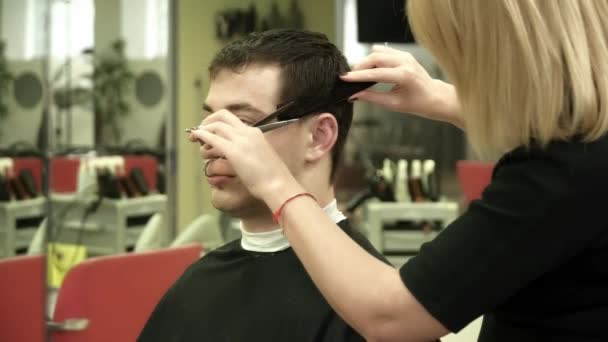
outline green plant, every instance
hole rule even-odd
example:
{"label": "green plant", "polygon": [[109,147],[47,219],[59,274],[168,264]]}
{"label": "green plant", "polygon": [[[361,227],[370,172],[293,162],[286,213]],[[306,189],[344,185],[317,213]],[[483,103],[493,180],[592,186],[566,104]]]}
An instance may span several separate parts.
{"label": "green plant", "polygon": [[115,142],[120,143],[122,133],[118,124],[118,119],[128,115],[130,111],[130,107],[126,97],[126,93],[132,85],[134,80],[134,74],[130,71],[125,54],[125,42],[120,39],[113,42],[109,51],[99,54],[93,54],[93,60],[94,70],[92,75],[93,91],[93,100],[95,115],[95,138],[96,144],[100,144],[103,139],[103,127],[107,126],[111,129],[113,136]]}
{"label": "green plant", "polygon": [[10,72],[8,66],[7,60],[5,54],[5,50],[6,46],[4,42],[0,40],[0,119],[8,116],[8,107],[4,100],[8,94],[10,89],[10,85],[14,78]]}

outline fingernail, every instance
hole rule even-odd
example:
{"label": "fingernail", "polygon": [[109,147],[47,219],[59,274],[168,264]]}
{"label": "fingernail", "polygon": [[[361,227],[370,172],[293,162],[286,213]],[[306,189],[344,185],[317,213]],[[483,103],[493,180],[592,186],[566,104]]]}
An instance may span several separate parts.
{"label": "fingernail", "polygon": [[352,97],[348,99],[348,102],[353,103],[359,99],[356,97]]}
{"label": "fingernail", "polygon": [[185,129],[186,134],[187,133],[191,133],[191,132],[200,128],[200,126],[195,126]]}

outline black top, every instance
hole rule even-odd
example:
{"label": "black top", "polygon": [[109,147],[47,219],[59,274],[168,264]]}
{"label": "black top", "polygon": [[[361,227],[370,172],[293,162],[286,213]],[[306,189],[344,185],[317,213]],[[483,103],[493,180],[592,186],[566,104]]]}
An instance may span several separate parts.
{"label": "black top", "polygon": [[543,149],[537,146],[517,149],[503,157],[497,164],[490,184],[483,193],[481,200],[472,202],[466,213],[448,227],[433,241],[424,245],[419,254],[401,269],[401,276],[407,287],[428,311],[451,331],[457,331],[480,315],[485,314],[479,341],[608,341],[608,196],[608,136],[591,143],[556,142]]}
{"label": "black top", "polygon": [[[152,314],[139,337],[140,342],[253,341],[362,341],[364,340],[334,312],[315,286],[291,248],[275,253],[265,253],[246,251],[241,246],[240,240],[235,240],[209,253],[187,269],[161,300]],[[355,241],[376,258],[386,261],[358,231],[353,230],[346,220],[339,223],[340,227]]]}

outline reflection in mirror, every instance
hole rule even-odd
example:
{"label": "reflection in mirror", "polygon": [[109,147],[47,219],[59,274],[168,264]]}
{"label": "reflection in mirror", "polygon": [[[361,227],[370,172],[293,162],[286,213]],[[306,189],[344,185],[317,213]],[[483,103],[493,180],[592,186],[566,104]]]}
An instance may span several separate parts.
{"label": "reflection in mirror", "polygon": [[[1,6],[0,47],[0,258],[13,256],[27,253],[37,228],[42,222],[44,217],[45,201],[42,196],[42,150],[45,146],[43,131],[44,94],[45,46],[44,25],[46,0],[12,1],[5,0],[0,2]],[[38,252],[42,251],[42,245],[31,246]]]}
{"label": "reflection in mirror", "polygon": [[[78,0],[67,1],[53,0],[51,4],[51,50],[50,73],[52,77],[51,124],[53,156],[50,162],[50,185],[54,227],[51,234],[50,251],[64,244],[72,244],[78,251],[74,259],[118,253],[133,250],[146,223],[156,214],[165,217],[167,205],[163,173],[166,148],[164,130],[169,111],[168,54],[168,0],[108,1]],[[169,236],[167,230],[157,233],[158,245],[165,243]],[[63,258],[61,269],[73,267],[72,258]]]}
{"label": "reflection in mirror", "polygon": [[0,341],[42,341],[45,335],[44,324],[44,237],[42,233],[46,222],[45,174],[43,170],[46,142],[44,120],[47,82],[45,76],[47,53],[45,30],[48,0],[0,0],[0,280]]}
{"label": "reflection in mirror", "polygon": [[[102,275],[96,266],[137,255],[141,252],[168,247],[173,234],[169,217],[171,210],[164,173],[167,166],[168,139],[165,128],[170,120],[171,92],[169,54],[169,0],[50,0],[49,114],[49,197],[47,250],[47,264],[49,335],[58,342],[64,337],[79,340],[99,339],[97,329],[103,325],[88,325],[95,313],[72,303],[74,296],[92,290],[91,286],[98,286],[97,293],[100,300],[110,303],[112,295],[104,295],[116,281],[111,274],[101,276],[107,284],[85,281]],[[101,308],[98,303],[87,306],[94,311]]]}

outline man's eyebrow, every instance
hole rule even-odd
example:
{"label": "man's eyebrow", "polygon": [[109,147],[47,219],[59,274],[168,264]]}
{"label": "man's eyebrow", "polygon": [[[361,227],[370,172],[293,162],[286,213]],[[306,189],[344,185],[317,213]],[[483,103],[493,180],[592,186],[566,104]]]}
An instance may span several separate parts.
{"label": "man's eyebrow", "polygon": [[[247,111],[256,114],[262,115],[266,115],[267,114],[263,111],[254,106],[249,103],[245,102],[239,102],[235,103],[232,103],[225,106],[224,108],[228,110],[233,112],[240,111]],[[204,103],[203,106],[203,110],[212,113],[216,110],[212,108],[206,103]]]}

